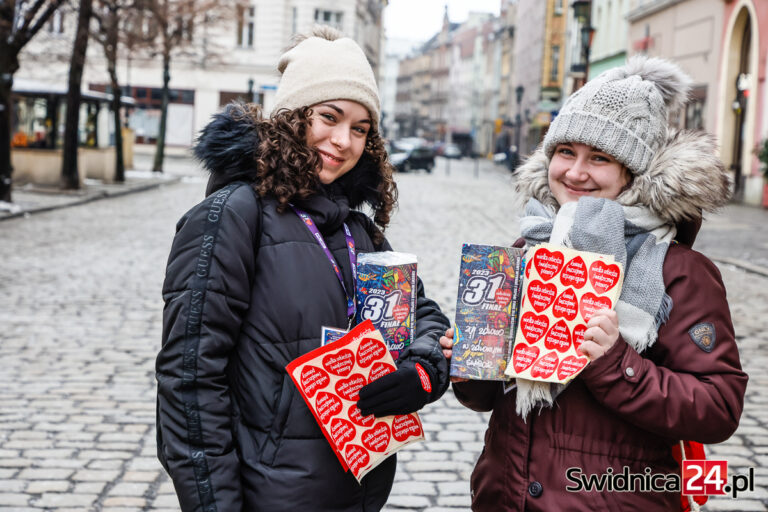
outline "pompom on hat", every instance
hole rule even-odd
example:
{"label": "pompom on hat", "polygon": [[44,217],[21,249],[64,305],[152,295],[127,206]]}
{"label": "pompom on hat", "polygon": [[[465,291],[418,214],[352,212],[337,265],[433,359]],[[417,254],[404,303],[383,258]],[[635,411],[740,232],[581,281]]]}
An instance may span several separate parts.
{"label": "pompom on hat", "polygon": [[667,115],[669,111],[683,105],[687,98],[691,80],[677,65],[663,59],[638,56],[630,59],[624,66],[608,70],[586,84],[568,98],[547,132],[543,144],[544,153],[550,160],[557,145],[568,142],[582,143],[594,147],[611,155],[624,165],[635,175],[642,175],[647,171],[655,155],[667,140]]}
{"label": "pompom on hat", "polygon": [[377,86],[372,68],[360,46],[352,39],[345,37],[338,31],[330,27],[321,25],[315,27],[308,35],[300,36],[296,39],[297,43],[282,55],[278,64],[278,70],[282,75],[277,89],[272,115],[283,109],[293,110],[297,108],[331,100],[349,100],[357,102],[364,106],[369,112],[375,125],[378,125],[380,118],[380,101]]}

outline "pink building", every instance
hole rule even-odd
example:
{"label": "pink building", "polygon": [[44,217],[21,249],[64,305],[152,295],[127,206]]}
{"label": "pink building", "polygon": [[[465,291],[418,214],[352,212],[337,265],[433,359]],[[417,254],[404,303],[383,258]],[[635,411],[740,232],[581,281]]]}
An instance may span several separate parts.
{"label": "pink building", "polygon": [[719,70],[720,81],[716,115],[717,119],[717,135],[721,145],[721,158],[732,171],[737,182],[737,197],[749,204],[768,204],[762,169],[756,155],[756,149],[768,135],[768,95],[766,77],[766,62],[768,54],[768,3],[762,0],[731,0],[724,3],[725,10],[722,37],[722,48]]}

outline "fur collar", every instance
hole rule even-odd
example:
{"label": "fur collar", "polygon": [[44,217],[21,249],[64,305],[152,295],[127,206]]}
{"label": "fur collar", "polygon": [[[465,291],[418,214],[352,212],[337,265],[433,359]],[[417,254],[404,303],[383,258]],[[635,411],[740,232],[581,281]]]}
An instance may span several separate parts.
{"label": "fur collar", "polygon": [[[700,223],[703,211],[713,211],[725,205],[731,196],[731,177],[716,153],[715,137],[705,133],[689,131],[670,131],[665,144],[659,149],[651,162],[648,171],[641,175],[635,175],[631,186],[617,197],[617,202],[625,206],[645,206],[661,219],[676,225]],[[548,160],[540,146],[515,173],[516,197],[523,205],[532,197],[556,211],[559,207],[548,186]]]}
{"label": "fur collar", "polygon": [[[246,113],[242,103],[230,103],[220,112],[214,115],[210,123],[202,129],[193,148],[193,153],[207,171],[211,173],[207,195],[235,180],[256,183],[255,162],[259,139],[256,123],[252,116]],[[365,203],[375,209],[378,204],[378,187],[381,181],[380,174],[373,160],[367,153],[364,153],[357,165],[333,184],[333,193],[341,192],[349,201],[349,207],[354,209]]]}

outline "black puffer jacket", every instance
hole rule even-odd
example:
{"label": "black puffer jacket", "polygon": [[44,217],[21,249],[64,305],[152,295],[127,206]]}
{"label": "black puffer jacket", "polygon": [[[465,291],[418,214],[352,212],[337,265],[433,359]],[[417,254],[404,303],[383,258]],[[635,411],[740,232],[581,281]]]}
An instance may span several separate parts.
{"label": "black puffer jacket", "polygon": [[[346,327],[346,300],[324,252],[292,210],[279,213],[273,198],[258,198],[252,187],[240,180],[249,180],[255,134],[247,120],[234,120],[231,107],[205,128],[195,152],[213,172],[209,196],[180,219],[169,259],[163,290],[165,305],[162,349],[157,357],[159,458],[171,476],[184,511],[262,511],[295,510],[362,511],[379,510],[387,499],[394,477],[396,460],[394,456],[368,474],[360,486],[350,473],[345,473],[284,368],[291,360],[319,346],[321,326]],[[347,222],[360,252],[391,249],[386,241],[378,247],[370,239],[375,227],[368,217],[351,209],[372,197],[376,181],[363,161],[341,180],[299,205],[316,223],[341,268],[347,289],[353,286],[341,223]],[[419,281],[414,342],[399,359],[418,361],[434,376],[430,402],[439,398],[448,386],[448,369],[437,340],[450,324],[437,305],[426,297]]]}

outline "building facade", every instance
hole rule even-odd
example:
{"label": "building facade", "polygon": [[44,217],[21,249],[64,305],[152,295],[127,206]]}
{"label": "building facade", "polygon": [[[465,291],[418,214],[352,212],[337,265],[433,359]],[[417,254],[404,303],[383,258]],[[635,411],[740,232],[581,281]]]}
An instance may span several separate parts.
{"label": "building facade", "polygon": [[588,73],[588,79],[592,79],[607,69],[623,65],[626,61],[629,36],[629,24],[628,17],[631,0],[592,0],[591,13],[591,23],[595,30],[590,50],[590,59]]}
{"label": "building facade", "polygon": [[[317,23],[327,24],[337,28],[360,44],[377,74],[381,61],[383,36],[382,15],[387,0],[248,0],[213,24],[196,24],[187,44],[172,56],[170,78],[171,98],[166,144],[187,146],[192,143],[196,134],[223,105],[236,98],[250,99],[261,103],[266,111],[270,111],[279,77],[276,67],[277,61],[296,33],[304,32]],[[121,84],[136,101],[136,108],[131,116],[131,123],[140,142],[152,142],[156,138],[159,124],[160,93],[163,80],[162,61],[150,50],[134,50],[122,47],[118,64],[118,75]],[[41,81],[66,82],[69,54],[76,23],[76,13],[64,13],[64,20],[51,22],[55,29],[30,43],[21,59],[22,65],[17,76]],[[84,89],[105,90],[109,81],[102,49],[91,40],[83,80]]]}
{"label": "building facade", "polygon": [[762,167],[756,155],[757,150],[768,136],[768,84],[765,77],[768,55],[768,3],[758,0],[735,0],[724,5],[723,22],[721,26],[718,92],[714,102],[715,132],[721,145],[721,158],[731,170],[736,184],[736,197],[746,203],[768,205],[768,193]]}
{"label": "building facade", "polygon": [[721,50],[719,42],[724,13],[724,3],[720,0],[705,0],[667,1],[650,3],[634,0],[627,17],[629,24],[628,56],[640,54],[670,59],[680,66],[693,80],[690,99],[684,111],[671,113],[670,123],[677,127],[715,132],[715,114],[719,75],[719,65]]}

